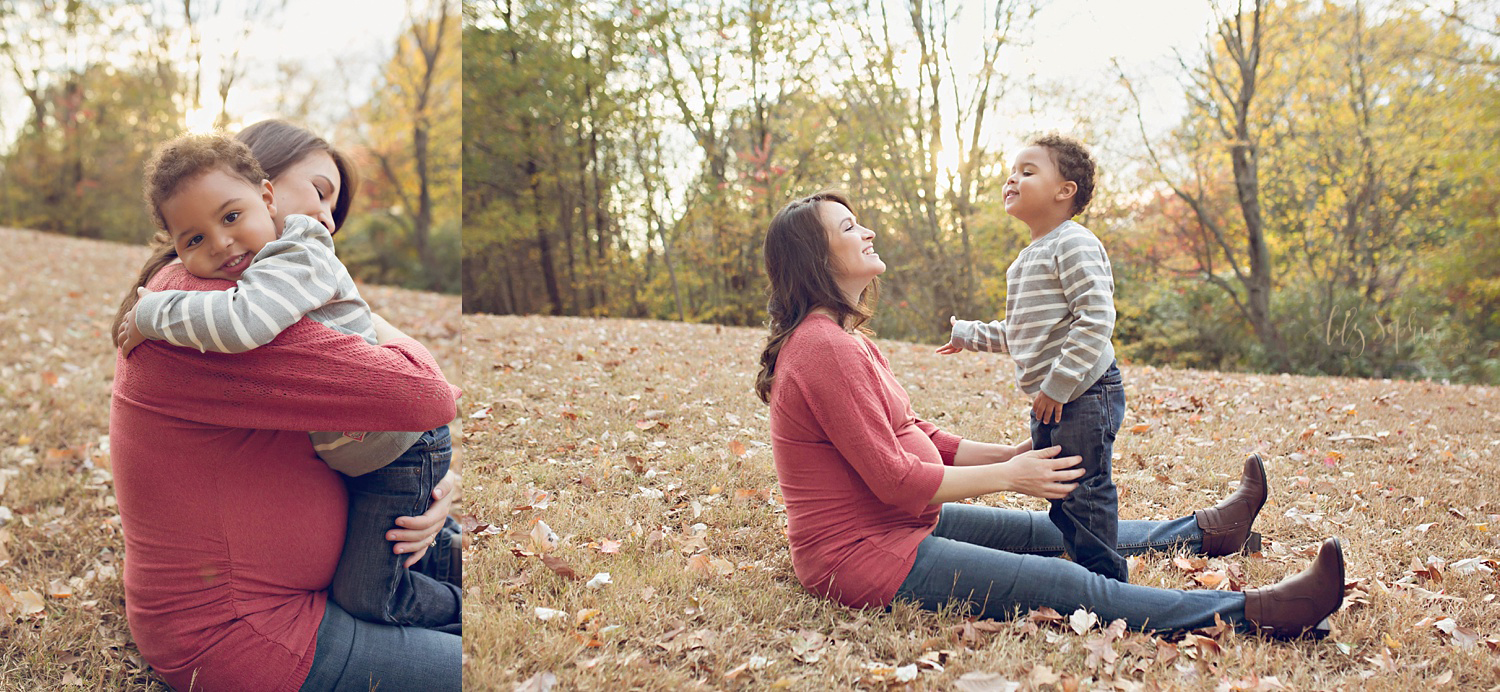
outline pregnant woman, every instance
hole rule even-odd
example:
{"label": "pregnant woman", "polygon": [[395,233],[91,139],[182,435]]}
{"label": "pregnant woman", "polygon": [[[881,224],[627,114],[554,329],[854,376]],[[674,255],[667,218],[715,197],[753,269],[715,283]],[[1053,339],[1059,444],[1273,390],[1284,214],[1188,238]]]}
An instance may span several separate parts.
{"label": "pregnant woman", "polygon": [[[1107,621],[1122,617],[1133,630],[1180,631],[1215,625],[1215,615],[1245,631],[1286,638],[1322,632],[1318,625],[1341,606],[1344,569],[1339,541],[1329,538],[1310,568],[1271,587],[1243,592],[1159,589],[1118,582],[1062,559],[1062,536],[1045,514],[960,504],[956,501],[1006,490],[1048,499],[1064,498],[1076,485],[1078,457],[1054,458],[1058,450],[988,444],[960,438],[917,418],[883,354],[859,327],[870,318],[875,279],[886,267],[874,250],[874,233],[858,223],[846,198],[836,193],[821,193],[790,203],[772,219],[764,244],[771,330],[756,385],[758,395],[769,404],[773,457],[785,503],[793,569],[809,591],[851,607],[885,606],[902,599],[934,611],[953,601],[984,618],[1007,618],[1045,605],[1065,614],[1084,607]],[[1251,457],[1238,491],[1219,505],[1169,522],[1125,521],[1119,523],[1118,546],[1126,554],[1176,546],[1219,556],[1240,550],[1268,491],[1259,458]]]}
{"label": "pregnant woman", "polygon": [[[345,483],[315,455],[307,430],[425,430],[445,424],[456,415],[457,389],[448,384],[430,354],[418,343],[376,318],[377,345],[303,318],[262,347],[237,355],[199,352],[151,340],[118,360],[111,413],[111,438],[116,486],[126,542],[124,581],[129,622],[137,645],[156,671],[177,689],[459,689],[462,640],[456,635],[428,629],[375,624],[354,619],[328,599],[327,592],[343,545],[348,516]],[[313,147],[271,179],[281,213],[301,213],[342,223],[354,190],[344,159],[325,145]],[[388,534],[398,550],[419,558],[441,528],[457,484],[451,473],[433,494],[442,498],[420,517],[405,517]],[[223,290],[233,282],[193,277],[171,259],[171,249],[158,234],[158,248],[139,281],[152,289]]]}

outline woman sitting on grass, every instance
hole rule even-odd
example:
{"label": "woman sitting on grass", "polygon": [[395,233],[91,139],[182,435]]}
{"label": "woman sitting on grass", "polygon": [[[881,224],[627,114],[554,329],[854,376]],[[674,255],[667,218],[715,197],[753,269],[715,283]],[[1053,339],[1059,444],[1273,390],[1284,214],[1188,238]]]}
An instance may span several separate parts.
{"label": "woman sitting on grass", "polygon": [[[1111,580],[1063,559],[1063,538],[1046,514],[955,503],[1004,490],[1047,499],[1064,498],[1076,485],[1078,457],[1055,458],[1058,450],[981,443],[959,438],[917,418],[885,358],[861,327],[873,315],[876,276],[886,269],[873,247],[874,232],[859,225],[846,198],[835,192],[823,192],[788,204],[772,220],[764,244],[771,330],[756,385],[758,396],[769,404],[773,457],[787,512],[792,563],[801,584],[814,593],[852,607],[887,606],[902,599],[934,611],[953,601],[981,617],[1003,619],[1044,606],[1065,613],[1084,607],[1108,622],[1119,617],[1136,630],[1183,631],[1214,625],[1216,615],[1241,630],[1285,638],[1327,633],[1323,620],[1340,608],[1345,581],[1340,542],[1328,538],[1310,568],[1273,586],[1241,591],[1155,589]],[[1260,458],[1250,457],[1237,491],[1217,506],[1171,521],[1119,521],[1118,544],[1122,554],[1179,548],[1214,556],[1241,551],[1268,489]]]}

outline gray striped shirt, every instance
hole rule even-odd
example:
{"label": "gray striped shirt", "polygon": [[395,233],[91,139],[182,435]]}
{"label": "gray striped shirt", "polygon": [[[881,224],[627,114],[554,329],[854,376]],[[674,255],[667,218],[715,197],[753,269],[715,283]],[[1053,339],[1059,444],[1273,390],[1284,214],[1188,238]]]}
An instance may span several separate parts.
{"label": "gray striped shirt", "polygon": [[[336,257],[330,232],[315,219],[302,215],[287,215],[282,236],[264,246],[233,287],[220,291],[159,291],[142,296],[135,309],[135,321],[143,336],[180,346],[222,353],[242,353],[266,344],[305,316],[343,333],[360,336],[371,344],[377,343],[371,312],[345,266]],[[317,432],[311,432],[316,452],[329,466],[346,474],[356,476],[387,465],[418,440],[422,432]]]}
{"label": "gray striped shirt", "polygon": [[1111,340],[1115,319],[1112,272],[1107,253],[1096,235],[1071,219],[1025,247],[1007,270],[1006,320],[987,322],[960,320],[952,327],[951,342],[967,350],[1011,353],[1016,365],[1018,386],[1031,397],[1040,392],[1064,404],[1077,398],[1102,375],[1115,358]]}
{"label": "gray striped shirt", "polygon": [[144,336],[182,346],[223,353],[241,353],[271,342],[279,333],[306,316],[339,331],[364,337],[372,345],[376,340],[369,307],[361,297],[349,273],[334,254],[332,237],[324,226],[307,215],[287,215],[282,236],[264,246],[233,287],[222,291],[160,291],[143,296],[136,308],[136,324]]}

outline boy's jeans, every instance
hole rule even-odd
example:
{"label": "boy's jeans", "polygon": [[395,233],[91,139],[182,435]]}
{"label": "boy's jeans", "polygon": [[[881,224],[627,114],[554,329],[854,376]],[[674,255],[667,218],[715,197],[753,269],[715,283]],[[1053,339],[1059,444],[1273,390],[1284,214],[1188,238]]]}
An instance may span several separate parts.
{"label": "boy's jeans", "polygon": [[[1043,513],[946,503],[933,533],[919,544],[914,566],[897,591],[896,598],[934,611],[951,602],[971,605],[970,615],[992,619],[1006,619],[1046,606],[1066,615],[1081,607],[1098,615],[1104,624],[1121,617],[1132,630],[1180,631],[1215,625],[1214,615],[1237,625],[1244,622],[1244,593],[1212,590],[1186,591],[1139,586],[1109,579],[1056,557],[1062,554],[1062,534]],[[1201,552],[1202,533],[1192,515],[1168,521],[1122,521],[1118,523],[1119,548],[1128,554],[1177,549]]]}
{"label": "boy's jeans", "polygon": [[402,566],[408,556],[394,554],[384,534],[393,527],[398,516],[418,516],[429,508],[433,486],[447,473],[452,455],[451,439],[447,425],[425,432],[415,444],[389,465],[357,477],[345,477],[349,495],[349,519],[344,548],[330,587],[330,597],[355,618],[386,624],[455,630],[461,616],[461,597],[456,575],[448,575],[450,560],[446,551],[459,548],[443,531],[420,563],[421,571]]}
{"label": "boy's jeans", "polygon": [[1078,564],[1093,572],[1124,582],[1128,580],[1128,566],[1116,549],[1116,527],[1118,520],[1118,496],[1111,474],[1112,445],[1123,419],[1125,399],[1121,373],[1113,362],[1100,378],[1074,401],[1064,404],[1060,423],[1042,423],[1032,416],[1029,423],[1035,450],[1060,444],[1059,457],[1077,455],[1083,457],[1080,466],[1086,470],[1074,491],[1064,499],[1051,501],[1050,518],[1062,533],[1067,554]]}

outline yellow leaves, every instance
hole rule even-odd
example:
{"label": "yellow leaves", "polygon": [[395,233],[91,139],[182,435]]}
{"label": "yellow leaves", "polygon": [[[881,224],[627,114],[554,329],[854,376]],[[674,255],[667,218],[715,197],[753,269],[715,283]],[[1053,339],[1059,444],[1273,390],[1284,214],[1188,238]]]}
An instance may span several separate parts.
{"label": "yellow leaves", "polygon": [[0,584],[0,613],[8,617],[45,617],[45,602],[42,596],[33,590],[28,590],[12,593],[4,584]]}
{"label": "yellow leaves", "polygon": [[1172,562],[1175,566],[1184,571],[1190,572],[1205,569],[1208,563],[1207,558],[1199,557],[1187,557],[1179,556],[1173,558]]}
{"label": "yellow leaves", "polygon": [[699,553],[688,559],[685,571],[692,572],[706,577],[710,576],[727,577],[731,576],[736,570],[734,563],[721,558],[714,558],[706,553]]}

